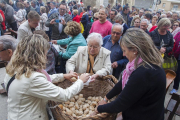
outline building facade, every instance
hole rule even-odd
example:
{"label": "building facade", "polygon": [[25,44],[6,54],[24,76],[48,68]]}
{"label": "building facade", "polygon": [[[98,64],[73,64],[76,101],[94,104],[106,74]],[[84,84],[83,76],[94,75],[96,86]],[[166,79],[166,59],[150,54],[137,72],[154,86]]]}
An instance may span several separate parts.
{"label": "building facade", "polygon": [[157,6],[157,10],[171,11],[174,12],[180,12],[180,0],[161,0],[161,4]]}

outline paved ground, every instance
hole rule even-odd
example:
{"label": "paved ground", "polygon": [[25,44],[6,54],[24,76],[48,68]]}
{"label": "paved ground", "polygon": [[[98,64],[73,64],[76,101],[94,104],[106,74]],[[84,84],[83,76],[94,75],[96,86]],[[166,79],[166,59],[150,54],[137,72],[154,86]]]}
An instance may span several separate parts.
{"label": "paved ground", "polygon": [[[0,96],[0,120],[6,120],[7,118],[7,96],[1,95]],[[5,68],[0,68],[0,83],[2,83],[4,79],[5,75]],[[171,85],[167,94],[166,93],[165,106],[166,107],[171,96],[169,94],[170,90],[172,90],[172,85]],[[180,120],[180,117],[176,116],[175,115],[174,120]],[[180,95],[180,88],[178,92]],[[1,89],[2,89],[1,85],[0,88]]]}

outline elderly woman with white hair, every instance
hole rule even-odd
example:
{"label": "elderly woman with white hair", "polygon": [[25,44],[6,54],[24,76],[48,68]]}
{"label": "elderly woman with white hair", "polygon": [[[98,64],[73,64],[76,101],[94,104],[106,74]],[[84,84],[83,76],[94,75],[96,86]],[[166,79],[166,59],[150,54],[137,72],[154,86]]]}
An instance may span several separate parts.
{"label": "elderly woman with white hair", "polygon": [[111,70],[110,51],[100,46],[103,44],[103,40],[101,35],[98,33],[92,33],[88,36],[87,41],[88,46],[82,46],[78,47],[78,49],[76,53],[67,61],[66,66],[66,72],[69,73],[75,72],[80,73],[90,73],[95,74],[90,78],[93,80],[94,80],[98,77],[102,77],[107,75],[110,74]]}
{"label": "elderly woman with white hair", "polygon": [[158,23],[157,28],[149,34],[154,42],[155,46],[160,50],[161,54],[167,53],[167,54],[172,51],[174,43],[173,39],[173,35],[167,30],[170,28],[171,24],[170,20],[167,18],[162,18]]}

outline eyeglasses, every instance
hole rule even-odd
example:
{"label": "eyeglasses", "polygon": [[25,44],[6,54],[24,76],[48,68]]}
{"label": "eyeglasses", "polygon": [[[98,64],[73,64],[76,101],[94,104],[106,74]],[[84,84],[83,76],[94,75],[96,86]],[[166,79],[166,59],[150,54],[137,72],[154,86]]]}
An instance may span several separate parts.
{"label": "eyeglasses", "polygon": [[178,25],[172,25],[175,26],[180,26]]}
{"label": "eyeglasses", "polygon": [[111,14],[109,15],[113,15],[115,14]]}
{"label": "eyeglasses", "polygon": [[1,52],[7,50],[5,49],[1,50],[0,51]]}
{"label": "eyeglasses", "polygon": [[67,9],[64,9],[60,8],[61,11],[65,11]]}
{"label": "eyeglasses", "polygon": [[114,34],[118,35],[120,35],[122,34],[118,32],[114,32],[113,30],[112,34],[116,35]]}
{"label": "eyeglasses", "polygon": [[96,49],[99,47],[97,46],[88,45],[90,49],[91,48]]}
{"label": "eyeglasses", "polygon": [[99,19],[95,17],[92,19],[94,19],[98,20]]}

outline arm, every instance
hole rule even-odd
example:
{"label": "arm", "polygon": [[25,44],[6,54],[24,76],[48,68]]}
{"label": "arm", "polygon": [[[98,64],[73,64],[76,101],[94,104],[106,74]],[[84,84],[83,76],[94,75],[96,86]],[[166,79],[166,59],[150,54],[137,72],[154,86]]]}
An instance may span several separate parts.
{"label": "arm", "polygon": [[72,39],[72,37],[70,37],[65,39],[59,40],[57,40],[57,44],[60,45],[67,45]]}
{"label": "arm", "polygon": [[61,87],[56,86],[52,83],[48,81],[47,81],[46,77],[42,74],[42,75],[40,74],[36,76],[32,81],[30,85],[30,87],[28,91],[27,92],[31,95],[38,98],[50,100],[55,101],[63,102],[68,100],[75,95],[80,92],[83,88],[83,81],[79,79],[71,86],[65,89],[59,88]]}
{"label": "arm", "polygon": [[[139,74],[137,75],[138,74],[134,75],[136,74],[131,74],[131,77],[130,75],[129,80],[125,87],[121,92],[121,93],[115,100],[110,103],[103,105],[98,106],[98,110],[100,113],[103,112],[112,113],[116,113],[126,110],[132,106],[134,104],[140,99],[141,99],[144,94],[145,94],[147,90],[146,91],[147,87],[147,83],[145,81],[146,78]],[[141,85],[141,87],[138,86]]]}
{"label": "arm", "polygon": [[22,11],[19,10],[16,14],[17,15],[14,15],[15,20],[18,21],[22,21],[23,19]]}
{"label": "arm", "polygon": [[49,75],[52,81],[52,83],[56,83],[64,81],[65,79],[63,75],[64,74],[52,74],[54,75]]}
{"label": "arm", "polygon": [[166,53],[168,53],[172,51],[174,44],[173,37],[171,33],[170,38],[170,40],[169,47],[166,47]]}
{"label": "arm", "polygon": [[19,42],[23,37],[28,35],[29,34],[22,29],[18,29],[18,30],[17,34],[18,32],[17,39]]}
{"label": "arm", "polygon": [[74,71],[75,69],[76,64],[76,60],[78,60],[78,49],[77,51],[66,63],[66,72],[69,73],[70,71]]}
{"label": "arm", "polygon": [[53,27],[54,25],[55,24],[50,24],[50,23],[53,18],[54,20],[57,13],[56,12],[51,15],[50,16],[46,22],[46,24],[45,22],[46,27]]}
{"label": "arm", "polygon": [[110,74],[111,70],[111,64],[110,57],[110,53],[106,58],[104,62],[104,64],[102,68],[102,69],[99,70],[95,73],[99,75],[99,77],[105,76],[109,74]]}

